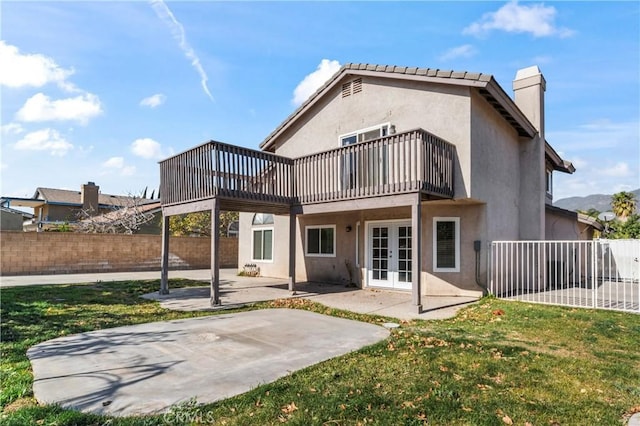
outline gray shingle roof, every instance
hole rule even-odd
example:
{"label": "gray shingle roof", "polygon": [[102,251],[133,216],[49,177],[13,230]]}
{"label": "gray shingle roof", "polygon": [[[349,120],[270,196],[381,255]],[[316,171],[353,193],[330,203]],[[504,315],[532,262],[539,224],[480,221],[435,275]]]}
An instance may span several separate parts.
{"label": "gray shingle roof", "polygon": [[504,96],[499,96],[502,100],[497,100],[488,90],[481,90],[480,94],[488,100],[509,123],[515,127],[521,135],[528,135],[531,131],[524,128],[502,104],[505,98],[511,100],[496,82],[491,74],[462,71],[443,70],[435,68],[413,67],[356,63],[348,63],[344,65],[275,129],[268,135],[260,145],[261,149],[268,149],[273,138],[292,122],[326,89],[331,86],[344,75],[349,74],[367,73],[374,72],[384,76],[392,77],[400,75],[413,76],[432,82],[440,80],[445,84],[466,84],[480,88],[493,84],[501,91]]}
{"label": "gray shingle roof", "polygon": [[[57,203],[81,205],[81,192],[68,190],[49,188],[38,187],[33,198],[40,198],[49,203]],[[121,207],[130,205],[134,197],[105,194],[100,193],[98,202],[101,205]]]}

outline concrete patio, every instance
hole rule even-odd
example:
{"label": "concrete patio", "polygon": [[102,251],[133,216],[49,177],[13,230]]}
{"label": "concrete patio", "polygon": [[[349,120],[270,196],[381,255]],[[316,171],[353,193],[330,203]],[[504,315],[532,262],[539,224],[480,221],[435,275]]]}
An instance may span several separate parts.
{"label": "concrete patio", "polygon": [[[259,277],[242,277],[237,275],[235,269],[222,269],[220,274],[221,307],[211,307],[209,286],[171,289],[169,295],[161,295],[157,292],[147,294],[142,297],[159,301],[163,308],[185,311],[196,310],[217,310],[241,306],[248,303],[295,297],[308,299],[330,307],[359,313],[386,316],[406,320],[412,319],[433,320],[453,317],[460,308],[478,299],[473,297],[435,297],[422,296],[423,312],[419,314],[411,302],[410,292],[370,289],[362,289],[335,284],[317,283],[297,283],[295,295],[288,292],[287,280]],[[210,272],[206,269],[198,279],[208,280]]]}

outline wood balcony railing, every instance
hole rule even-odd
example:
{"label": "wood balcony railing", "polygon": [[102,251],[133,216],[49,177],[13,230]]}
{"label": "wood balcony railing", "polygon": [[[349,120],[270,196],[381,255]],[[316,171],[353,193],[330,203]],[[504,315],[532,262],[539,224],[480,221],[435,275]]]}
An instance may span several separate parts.
{"label": "wood balcony railing", "polygon": [[328,151],[310,155],[294,160],[295,194],[301,204],[380,196],[411,192],[423,192],[448,198],[453,197],[453,170],[455,147],[423,130],[414,130],[366,142],[346,146]]}
{"label": "wood balcony railing", "polygon": [[162,205],[180,204],[216,197],[274,204],[307,204],[381,196],[411,192],[420,192],[445,198],[453,198],[454,191],[453,187],[455,146],[423,130],[419,129],[293,159],[279,156],[271,153],[244,148],[213,141],[204,144],[160,162],[161,188]]}
{"label": "wood balcony railing", "polygon": [[292,185],[292,172],[293,160],[267,152],[254,150],[217,142],[211,141],[160,162],[161,195],[162,205],[170,205],[196,201],[216,197],[236,198],[252,201],[279,204],[291,204],[293,198]]}

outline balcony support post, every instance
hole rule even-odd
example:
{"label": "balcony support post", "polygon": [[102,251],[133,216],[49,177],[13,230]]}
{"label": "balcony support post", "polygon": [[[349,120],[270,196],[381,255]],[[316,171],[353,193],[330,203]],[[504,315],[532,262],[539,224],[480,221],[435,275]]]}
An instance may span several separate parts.
{"label": "balcony support post", "polygon": [[161,282],[159,294],[164,295],[169,294],[168,281],[169,255],[169,247],[170,231],[169,233],[170,216],[163,215],[162,224],[161,268]]}
{"label": "balcony support post", "polygon": [[422,241],[422,217],[421,196],[418,192],[417,199],[411,204],[411,213],[412,235],[411,239],[412,267],[412,303],[417,309],[417,313],[422,313],[421,292],[421,282],[422,260],[421,245]]}
{"label": "balcony support post", "polygon": [[220,299],[219,278],[219,252],[220,244],[219,235],[220,213],[220,208],[219,201],[215,197],[212,201],[211,216],[211,275],[210,302],[211,306],[217,306],[221,305]]}
{"label": "balcony support post", "polygon": [[296,252],[296,230],[297,218],[296,214],[292,209],[290,213],[289,219],[289,276],[288,289],[292,295],[296,295],[295,286],[295,274]]}

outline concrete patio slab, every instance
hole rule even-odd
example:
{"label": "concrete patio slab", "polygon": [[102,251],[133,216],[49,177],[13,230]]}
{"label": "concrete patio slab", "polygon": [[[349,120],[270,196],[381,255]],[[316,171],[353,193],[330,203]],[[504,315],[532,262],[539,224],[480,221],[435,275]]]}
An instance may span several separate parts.
{"label": "concrete patio slab", "polygon": [[34,393],[39,402],[95,413],[121,416],[165,412],[171,405],[196,397],[199,403],[211,402],[243,393],[261,384],[271,382],[294,371],[355,350],[387,338],[389,331],[380,326],[327,316],[301,310],[269,309],[255,311],[107,329],[54,339],[34,346],[27,353],[34,370]]}
{"label": "concrete patio slab", "polygon": [[232,308],[251,303],[295,297],[309,299],[330,307],[358,313],[386,316],[403,320],[418,319],[427,320],[451,318],[465,305],[477,301],[476,297],[467,297],[423,296],[423,312],[418,313],[416,307],[412,304],[410,292],[372,289],[363,289],[334,284],[306,282],[297,284],[295,295],[290,292],[286,280],[260,277],[240,277],[231,275],[228,270],[221,274],[220,287],[221,306],[213,308],[210,304],[210,287],[198,287],[171,289],[169,295],[161,295],[157,292],[146,294],[144,298],[158,300],[163,308],[182,311],[215,310]]}

